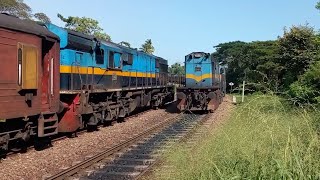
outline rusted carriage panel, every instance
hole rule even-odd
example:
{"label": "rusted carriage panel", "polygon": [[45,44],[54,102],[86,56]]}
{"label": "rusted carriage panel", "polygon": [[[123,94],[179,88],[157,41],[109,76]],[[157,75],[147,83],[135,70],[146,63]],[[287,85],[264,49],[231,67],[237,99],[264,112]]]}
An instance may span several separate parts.
{"label": "rusted carriage panel", "polygon": [[42,105],[42,111],[48,111],[55,112],[59,111],[59,106],[60,98],[59,96],[60,80],[59,76],[60,72],[60,62],[59,64],[60,53],[59,44],[56,42],[52,42],[44,41],[43,44],[43,61],[42,65],[43,69],[42,78],[42,87],[41,91]]}
{"label": "rusted carriage panel", "polygon": [[[39,114],[41,110],[41,100],[39,94],[39,87],[41,87],[41,80],[42,70],[40,66],[41,64],[41,39],[36,36],[19,32],[16,32],[0,28],[0,52],[1,56],[0,63],[0,119],[7,119],[27,116]],[[19,73],[18,57],[18,53],[19,45],[23,45],[35,47],[37,54],[37,77],[38,89],[34,89],[22,90],[22,77]],[[20,72],[21,74],[23,70],[21,68]]]}

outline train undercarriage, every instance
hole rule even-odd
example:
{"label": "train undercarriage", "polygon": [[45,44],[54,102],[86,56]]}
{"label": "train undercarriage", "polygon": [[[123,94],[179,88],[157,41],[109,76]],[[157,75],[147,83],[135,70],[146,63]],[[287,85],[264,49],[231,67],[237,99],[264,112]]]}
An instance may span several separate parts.
{"label": "train undercarriage", "polygon": [[193,111],[198,110],[212,112],[217,109],[223,98],[223,93],[218,89],[204,88],[200,89],[182,88],[178,88],[177,91],[177,106],[178,110],[182,112],[185,111]]}
{"label": "train undercarriage", "polygon": [[102,124],[106,125],[110,124],[114,121],[120,121],[127,116],[139,110],[146,108],[152,108],[156,109],[164,105],[165,103],[173,101],[174,96],[173,87],[171,86],[161,86],[163,87],[135,90],[106,92],[90,91],[83,91],[71,94],[61,93],[61,105],[59,113],[45,112],[32,116],[20,118],[3,120],[0,121],[0,155],[8,151],[24,151],[31,142],[29,141],[38,142],[48,142],[54,136],[61,133],[73,134],[79,130],[87,128],[89,130],[96,129],[98,125]]}
{"label": "train undercarriage", "polygon": [[50,137],[58,134],[58,117],[56,113],[52,112],[44,112],[37,115],[27,117],[11,119],[4,120],[0,122],[0,155],[5,152],[9,150],[14,151],[22,151],[26,150],[30,140],[34,140],[41,143],[43,139],[44,140]]}
{"label": "train undercarriage", "polygon": [[59,132],[69,133],[74,132],[78,129],[82,129],[90,127],[96,128],[95,127],[100,124],[109,124],[116,120],[120,121],[127,116],[136,111],[142,108],[151,107],[156,109],[168,102],[173,101],[173,87],[163,86],[164,87],[152,88],[144,88],[132,90],[103,92],[95,91],[82,91],[81,93],[71,94],[61,93],[61,100],[66,108],[64,112],[60,114]]}

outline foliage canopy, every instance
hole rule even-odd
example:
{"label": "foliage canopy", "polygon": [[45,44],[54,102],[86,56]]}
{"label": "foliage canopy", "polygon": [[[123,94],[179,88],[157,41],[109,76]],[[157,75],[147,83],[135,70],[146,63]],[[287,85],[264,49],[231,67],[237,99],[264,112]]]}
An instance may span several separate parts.
{"label": "foliage canopy", "polygon": [[43,13],[38,13],[32,14],[32,8],[23,1],[25,0],[1,0],[0,3],[0,13],[6,13],[17,17],[22,19],[26,19],[35,20],[46,23],[47,22],[51,22],[47,15]]}
{"label": "foliage canopy", "polygon": [[111,41],[111,37],[107,34],[103,32],[103,29],[99,26],[99,22],[98,21],[91,18],[86,17],[82,17],[70,16],[66,18],[60,14],[56,15],[64,22],[66,23],[65,26],[65,28],[79,32],[97,37],[97,38],[102,40]]}
{"label": "foliage canopy", "polygon": [[152,43],[151,39],[147,39],[144,44],[143,43],[140,49],[141,50],[146,53],[151,54],[153,54],[155,50],[155,49]]}

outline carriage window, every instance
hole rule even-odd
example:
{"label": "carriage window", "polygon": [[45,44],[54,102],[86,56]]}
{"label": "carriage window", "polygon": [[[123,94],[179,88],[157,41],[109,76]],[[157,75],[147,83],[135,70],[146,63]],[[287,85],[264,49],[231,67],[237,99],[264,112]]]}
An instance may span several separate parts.
{"label": "carriage window", "polygon": [[22,89],[37,89],[38,87],[38,52],[36,47],[35,46],[25,45],[19,44],[18,55],[18,85],[20,85]]}
{"label": "carriage window", "polygon": [[195,71],[201,71],[201,67],[195,67]]}
{"label": "carriage window", "polygon": [[20,47],[18,50],[18,85],[21,86],[22,84],[22,50]]}
{"label": "carriage window", "polygon": [[108,67],[110,68],[114,68],[115,67],[114,62],[114,52],[110,51],[109,54],[109,63]]}
{"label": "carriage window", "polygon": [[104,50],[99,48],[97,48],[96,53],[96,63],[99,64],[104,64]]}

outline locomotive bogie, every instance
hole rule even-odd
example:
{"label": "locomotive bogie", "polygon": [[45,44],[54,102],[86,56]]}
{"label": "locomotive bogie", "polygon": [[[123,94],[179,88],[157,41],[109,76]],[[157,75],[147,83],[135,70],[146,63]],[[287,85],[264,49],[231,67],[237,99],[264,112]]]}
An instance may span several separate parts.
{"label": "locomotive bogie", "polygon": [[221,101],[221,97],[222,97],[219,90],[207,89],[194,89],[182,88],[178,88],[177,91],[177,108],[181,111],[191,110],[189,111],[195,110],[214,111],[219,105]]}

